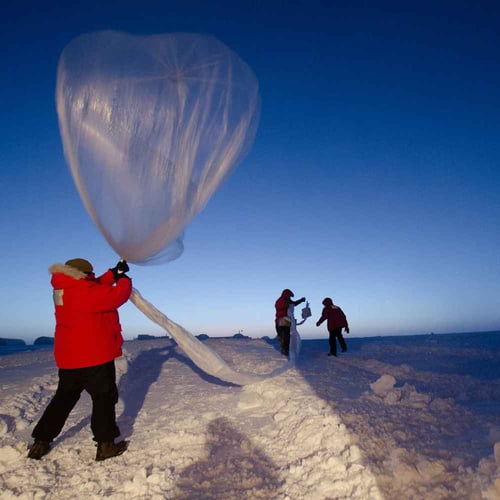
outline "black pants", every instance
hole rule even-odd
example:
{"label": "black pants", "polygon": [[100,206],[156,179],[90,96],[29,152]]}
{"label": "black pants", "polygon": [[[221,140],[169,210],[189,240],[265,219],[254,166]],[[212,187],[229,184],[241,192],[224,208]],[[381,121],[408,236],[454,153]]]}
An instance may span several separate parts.
{"label": "black pants", "polygon": [[336,343],[337,338],[343,352],[346,351],[347,348],[345,340],[342,334],[342,328],[335,328],[337,329],[329,330],[329,337],[330,353],[334,355],[336,355],[337,352]]}
{"label": "black pants", "polygon": [[116,375],[114,361],[103,364],[87,368],[71,369],[60,369],[58,386],[55,394],[32,433],[32,437],[38,440],[50,442],[59,435],[67,418],[78,401],[83,390],[87,391],[92,399],[91,427],[95,440],[99,442],[112,441],[121,434],[116,423],[115,406],[118,401],[118,390],[116,384]]}
{"label": "black pants", "polygon": [[290,326],[276,326],[276,330],[281,351],[281,353],[287,355],[289,354],[290,336]]}

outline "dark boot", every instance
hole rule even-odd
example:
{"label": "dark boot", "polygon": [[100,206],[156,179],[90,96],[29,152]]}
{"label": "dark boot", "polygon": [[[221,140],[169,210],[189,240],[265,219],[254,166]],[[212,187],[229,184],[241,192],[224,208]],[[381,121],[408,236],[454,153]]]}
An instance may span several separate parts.
{"label": "dark boot", "polygon": [[51,450],[50,442],[45,441],[35,440],[35,441],[29,450],[27,457],[32,459],[39,460]]}
{"label": "dark boot", "polygon": [[125,440],[115,444],[112,440],[108,442],[99,442],[97,445],[96,461],[102,461],[122,454],[126,451],[128,443]]}

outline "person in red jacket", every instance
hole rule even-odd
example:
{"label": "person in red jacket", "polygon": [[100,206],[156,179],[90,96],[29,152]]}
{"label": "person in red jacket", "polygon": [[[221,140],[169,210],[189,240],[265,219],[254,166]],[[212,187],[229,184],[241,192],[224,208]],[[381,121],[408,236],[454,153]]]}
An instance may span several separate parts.
{"label": "person in red jacket", "polygon": [[342,352],[346,352],[347,348],[345,340],[342,334],[343,327],[348,334],[349,332],[349,328],[346,316],[340,307],[334,304],[331,298],[325,298],[322,303],[324,307],[320,318],[315,325],[318,326],[327,319],[327,328],[329,332],[329,343],[330,349],[328,356],[337,356],[336,341],[338,340],[342,350]]}
{"label": "person in red jacket", "polygon": [[49,268],[52,278],[56,325],[55,329],[54,354],[59,376],[58,386],[55,394],[32,432],[34,441],[28,453],[28,458],[39,459],[50,451],[52,442],[60,433],[70,413],[78,401],[83,390],[88,392],[92,400],[91,430],[97,445],[96,460],[100,461],[122,454],[127,448],[126,440],[115,444],[114,439],[121,434],[116,422],[115,407],[118,400],[114,359],[122,355],[122,345],[123,341],[117,309],[129,300],[132,288],[131,279],[125,274],[130,268],[123,260],[96,279],[91,263],[78,257],[63,264],[55,264]]}
{"label": "person in red jacket", "polygon": [[295,306],[305,301],[305,296],[295,302],[291,299],[295,294],[289,289],[284,289],[279,297],[275,303],[276,314],[275,317],[275,325],[281,352],[284,355],[288,356],[289,352],[290,336],[291,320],[288,315],[290,305]]}

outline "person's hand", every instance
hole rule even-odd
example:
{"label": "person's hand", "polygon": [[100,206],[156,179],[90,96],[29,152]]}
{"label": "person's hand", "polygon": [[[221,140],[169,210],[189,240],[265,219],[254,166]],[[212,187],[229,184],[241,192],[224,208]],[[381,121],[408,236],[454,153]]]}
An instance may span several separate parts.
{"label": "person's hand", "polygon": [[122,259],[117,263],[117,267],[118,271],[120,274],[128,272],[130,270],[128,264],[126,260]]}
{"label": "person's hand", "polygon": [[316,326],[319,327],[320,325],[319,320],[317,323],[316,321]]}
{"label": "person's hand", "polygon": [[129,271],[129,267],[126,261],[127,260],[121,259],[114,268],[111,269],[116,282],[117,281],[123,277],[128,277],[124,274]]}
{"label": "person's hand", "polygon": [[305,301],[306,299],[307,298],[303,297],[299,300],[299,303],[301,303]]}
{"label": "person's hand", "polygon": [[348,335],[350,332],[348,325],[346,328],[345,326],[345,330]]}

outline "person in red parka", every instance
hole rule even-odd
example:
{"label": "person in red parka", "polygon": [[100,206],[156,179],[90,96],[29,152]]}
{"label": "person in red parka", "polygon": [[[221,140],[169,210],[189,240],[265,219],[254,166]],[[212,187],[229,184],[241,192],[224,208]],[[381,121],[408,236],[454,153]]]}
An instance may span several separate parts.
{"label": "person in red parka", "polygon": [[349,332],[349,328],[346,316],[340,307],[334,304],[331,298],[325,298],[322,303],[324,307],[320,318],[315,325],[318,326],[327,319],[327,328],[329,332],[329,343],[330,349],[328,356],[337,356],[336,341],[338,340],[342,350],[342,352],[346,352],[347,348],[345,340],[342,334],[343,327],[348,334]]}
{"label": "person in red parka", "polygon": [[127,441],[113,442],[121,433],[116,423],[115,406],[118,401],[118,393],[114,360],[122,355],[122,345],[123,341],[117,309],[129,300],[132,288],[131,280],[125,273],[130,269],[124,260],[98,278],[94,276],[92,264],[84,259],[78,258],[69,260],[64,264],[55,264],[49,268],[53,290],[56,323],[54,345],[54,358],[58,368],[59,380],[56,392],[33,431],[32,436],[35,440],[28,453],[28,458],[39,459],[50,451],[52,442],[61,432],[65,422],[84,390],[88,392],[92,400],[91,430],[97,445],[96,460],[100,461],[122,454],[127,448]]}
{"label": "person in red parka", "polygon": [[305,301],[305,296],[295,302],[290,298],[294,297],[294,293],[289,289],[284,289],[275,303],[276,314],[275,317],[275,326],[280,347],[281,353],[284,355],[288,356],[289,352],[291,320],[288,315],[290,305],[295,306]]}

